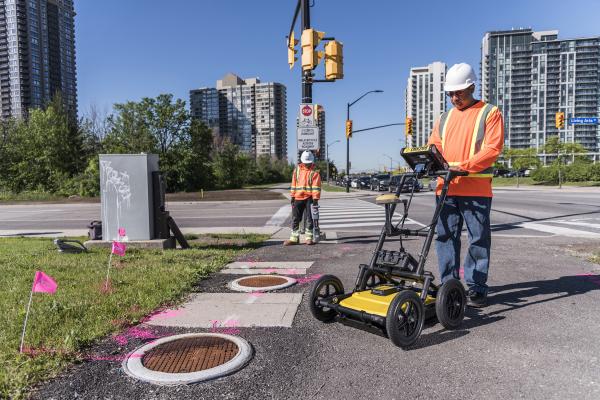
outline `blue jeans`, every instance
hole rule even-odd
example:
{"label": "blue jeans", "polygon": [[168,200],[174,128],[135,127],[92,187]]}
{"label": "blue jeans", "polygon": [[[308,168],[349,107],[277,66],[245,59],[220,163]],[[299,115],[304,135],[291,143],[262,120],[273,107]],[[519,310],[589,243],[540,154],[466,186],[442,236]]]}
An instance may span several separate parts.
{"label": "blue jeans", "polygon": [[[464,277],[467,285],[470,289],[482,294],[487,294],[488,288],[487,283],[490,255],[491,240],[490,215],[492,197],[477,197],[447,196],[436,227],[436,248],[441,279],[442,283],[451,278],[460,279],[459,271],[460,265],[461,233],[464,221],[467,227],[469,243],[468,251],[464,261]],[[436,203],[440,202],[437,196]]]}

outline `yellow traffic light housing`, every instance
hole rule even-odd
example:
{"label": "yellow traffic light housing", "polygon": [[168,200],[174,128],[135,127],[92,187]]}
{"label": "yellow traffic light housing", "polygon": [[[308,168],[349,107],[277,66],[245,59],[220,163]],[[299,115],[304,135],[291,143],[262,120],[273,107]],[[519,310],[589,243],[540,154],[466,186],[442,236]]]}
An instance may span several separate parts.
{"label": "yellow traffic light housing", "polygon": [[327,80],[343,79],[343,43],[333,40],[328,42],[325,46],[325,76]]}
{"label": "yellow traffic light housing", "polygon": [[318,64],[324,53],[315,51],[315,49],[326,34],[323,32],[317,31],[313,29],[305,29],[302,33],[301,39],[302,53],[302,69],[305,71],[309,71],[315,68]]}
{"label": "yellow traffic light housing", "polygon": [[412,135],[413,135],[413,121],[411,117],[406,117],[405,122],[405,133],[407,136]]}
{"label": "yellow traffic light housing", "polygon": [[352,120],[346,120],[346,138],[349,139],[352,137],[352,128],[353,128],[352,124]]}
{"label": "yellow traffic light housing", "polygon": [[298,40],[295,39],[295,35],[293,31],[292,31],[290,36],[288,39],[287,48],[288,46],[288,63],[290,67],[290,69],[292,69],[297,59],[296,55],[297,51],[295,47],[298,43]]}
{"label": "yellow traffic light housing", "polygon": [[564,128],[565,124],[565,119],[564,112],[557,112],[555,115],[555,125],[557,129],[561,129]]}

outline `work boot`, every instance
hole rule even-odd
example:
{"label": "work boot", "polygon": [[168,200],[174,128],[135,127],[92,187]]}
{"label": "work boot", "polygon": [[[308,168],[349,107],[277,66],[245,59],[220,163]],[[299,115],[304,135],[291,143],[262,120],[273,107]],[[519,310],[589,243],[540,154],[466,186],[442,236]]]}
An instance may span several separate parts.
{"label": "work boot", "polygon": [[296,241],[290,240],[286,240],[285,242],[284,240],[283,246],[286,246],[295,245],[299,243]]}
{"label": "work boot", "polygon": [[467,298],[467,306],[475,308],[483,308],[487,306],[487,295],[482,293],[477,292],[473,290],[469,290]]}
{"label": "work boot", "polygon": [[305,244],[308,245],[313,245],[315,244],[313,240],[311,239],[306,239]]}

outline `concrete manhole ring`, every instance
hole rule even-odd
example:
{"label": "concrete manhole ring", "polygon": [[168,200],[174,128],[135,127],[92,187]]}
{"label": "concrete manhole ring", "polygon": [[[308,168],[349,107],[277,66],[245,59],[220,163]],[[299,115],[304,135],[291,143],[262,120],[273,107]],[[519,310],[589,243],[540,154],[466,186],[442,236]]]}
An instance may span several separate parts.
{"label": "concrete manhole ring", "polygon": [[188,384],[218,378],[232,373],[240,369],[248,363],[252,356],[252,348],[249,343],[240,337],[216,333],[192,333],[165,337],[143,346],[130,353],[122,365],[125,372],[133,378],[160,385],[175,385]]}
{"label": "concrete manhole ring", "polygon": [[285,276],[277,275],[251,275],[253,276],[244,277],[237,279],[229,283],[230,289],[237,291],[246,292],[269,291],[282,289],[293,285],[297,282],[296,279]]}

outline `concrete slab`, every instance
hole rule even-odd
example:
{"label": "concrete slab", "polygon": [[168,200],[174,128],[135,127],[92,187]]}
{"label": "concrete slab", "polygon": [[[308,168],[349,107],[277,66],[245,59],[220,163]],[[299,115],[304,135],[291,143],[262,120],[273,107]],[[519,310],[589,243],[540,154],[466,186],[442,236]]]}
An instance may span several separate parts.
{"label": "concrete slab", "polygon": [[176,310],[167,311],[152,318],[147,324],[158,326],[196,328],[210,328],[215,326],[242,327],[291,327],[298,307],[302,300],[302,293],[198,293],[193,295],[184,305]]}
{"label": "concrete slab", "polygon": [[304,268],[276,269],[274,268],[265,268],[231,269],[227,268],[220,271],[221,274],[243,275],[262,274],[269,274],[292,275],[306,275],[308,269]]}
{"label": "concrete slab", "polygon": [[298,270],[303,269],[305,270],[311,267],[313,263],[312,261],[303,262],[285,261],[274,261],[272,262],[234,262],[226,265],[224,270],[254,270],[258,269],[277,270]]}
{"label": "concrete slab", "polygon": [[211,233],[220,234],[261,234],[272,235],[279,231],[282,228],[278,226],[262,226],[258,227],[196,227],[180,228],[183,234],[207,234]]}
{"label": "concrete slab", "polygon": [[[153,249],[172,249],[176,248],[176,242],[174,237],[167,239],[161,239],[132,241],[130,240],[125,242],[127,246],[132,248]],[[89,248],[108,248],[112,245],[112,241],[96,240],[91,240],[84,242],[84,245]]]}

